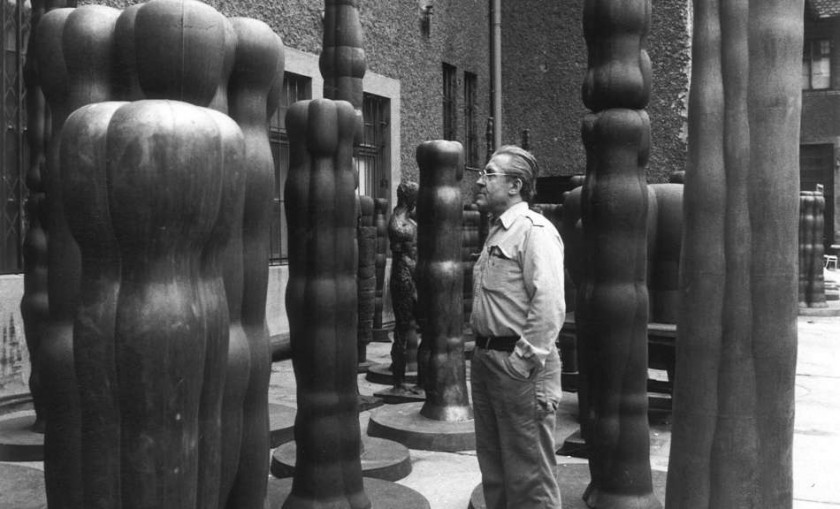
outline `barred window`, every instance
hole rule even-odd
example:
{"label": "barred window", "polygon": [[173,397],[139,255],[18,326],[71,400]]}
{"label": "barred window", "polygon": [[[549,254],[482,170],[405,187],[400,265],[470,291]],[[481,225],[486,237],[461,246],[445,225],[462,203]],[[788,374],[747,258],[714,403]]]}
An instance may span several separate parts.
{"label": "barred window", "polygon": [[442,68],[443,74],[443,139],[448,140],[457,140],[457,72],[456,67],[444,63]]}
{"label": "barred window", "polygon": [[289,142],[285,122],[286,112],[294,102],[311,98],[311,78],[287,72],[284,74],[283,89],[277,111],[270,119],[269,126],[269,139],[275,165],[275,188],[272,212],[270,238],[270,263],[275,265],[288,262],[288,228],[286,218],[284,198],[285,181],[289,170]]}
{"label": "barred window", "polygon": [[0,104],[0,117],[3,123],[0,138],[0,161],[2,165],[0,172],[0,244],[0,274],[18,273],[23,270],[22,248],[25,225],[25,217],[23,212],[25,192],[24,180],[28,161],[28,147],[26,143],[26,125],[25,92],[23,80],[23,64],[25,59],[29,28],[30,6],[22,0],[5,0],[2,9],[3,47],[0,65],[3,95]]}
{"label": "barred window", "polygon": [[822,90],[831,88],[831,41],[827,39],[804,40],[803,49],[802,78],[802,90]]}
{"label": "barred window", "polygon": [[477,168],[479,164],[478,147],[478,136],[476,122],[477,82],[477,75],[469,72],[464,72],[464,120],[465,162],[467,167],[473,168]]}
{"label": "barred window", "polygon": [[390,172],[388,165],[388,156],[390,117],[390,100],[373,94],[365,93],[363,101],[363,115],[364,127],[361,142],[355,148],[355,155],[354,160],[359,176],[359,194],[377,198],[389,198],[388,176]]}

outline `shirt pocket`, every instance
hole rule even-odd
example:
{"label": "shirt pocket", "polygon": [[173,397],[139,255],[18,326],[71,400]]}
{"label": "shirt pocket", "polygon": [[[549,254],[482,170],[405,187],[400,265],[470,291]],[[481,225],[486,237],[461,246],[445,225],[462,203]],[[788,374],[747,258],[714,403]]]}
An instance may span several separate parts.
{"label": "shirt pocket", "polygon": [[488,248],[488,258],[482,282],[484,288],[491,291],[511,292],[522,285],[522,270],[517,260],[512,257],[512,253],[506,251],[504,247],[497,245],[493,245]]}

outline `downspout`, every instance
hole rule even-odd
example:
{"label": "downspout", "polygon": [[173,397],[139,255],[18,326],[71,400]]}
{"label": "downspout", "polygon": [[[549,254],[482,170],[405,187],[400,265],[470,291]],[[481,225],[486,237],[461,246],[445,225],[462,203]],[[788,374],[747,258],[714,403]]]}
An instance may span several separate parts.
{"label": "downspout", "polygon": [[491,115],[493,119],[493,138],[494,148],[500,147],[502,143],[502,72],[501,65],[502,61],[501,46],[501,0],[490,0],[490,70],[491,78],[490,83]]}

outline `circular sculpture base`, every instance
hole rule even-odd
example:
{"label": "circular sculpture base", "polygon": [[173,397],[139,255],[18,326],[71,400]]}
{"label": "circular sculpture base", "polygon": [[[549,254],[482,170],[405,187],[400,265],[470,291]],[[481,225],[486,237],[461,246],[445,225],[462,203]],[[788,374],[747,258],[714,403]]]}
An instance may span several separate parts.
{"label": "circular sculpture base", "polygon": [[44,441],[44,434],[33,430],[33,425],[35,421],[35,411],[27,411],[11,414],[0,418],[0,461],[42,461],[44,457],[43,447]]}
{"label": "circular sculpture base", "polygon": [[403,404],[385,406],[372,413],[368,426],[368,435],[376,437],[385,438],[399,442],[411,449],[450,452],[475,449],[474,420],[469,420],[453,422],[435,420],[424,417],[419,413],[424,403],[407,403]]}
{"label": "circular sculpture base", "polygon": [[391,342],[390,334],[393,332],[393,328],[374,328],[373,333],[372,342],[376,342],[389,343]]}
{"label": "circular sculpture base", "polygon": [[[387,385],[393,385],[393,375],[391,369],[391,365],[386,363],[372,364],[367,371],[366,380],[372,383]],[[404,382],[408,384],[417,384],[417,371],[406,371]]]}
{"label": "circular sculpture base", "polygon": [[[560,464],[557,468],[557,478],[560,485],[563,509],[589,509],[582,497],[590,482],[590,472],[587,462],[578,464]],[[654,498],[663,503],[665,495],[665,485],[667,473],[659,471],[652,471],[653,489]],[[469,509],[486,509],[482,484],[478,484],[473,491],[470,500]]]}
{"label": "circular sculpture base", "polygon": [[294,440],[294,423],[297,410],[292,407],[284,405],[269,403],[270,447],[275,448],[283,444]]}
{"label": "circular sculpture base", "polygon": [[47,509],[47,504],[45,490],[44,475],[43,471],[19,465],[0,464],[0,508],[31,509]]}
{"label": "circular sculpture base", "polygon": [[374,396],[381,398],[385,404],[398,404],[416,402],[425,402],[425,391],[416,386],[410,386],[398,389],[393,387],[374,393]]}
{"label": "circular sculpture base", "polygon": [[[410,488],[387,481],[378,479],[364,478],[364,488],[373,508],[430,509],[429,503],[421,494]],[[293,482],[292,478],[277,479],[269,477],[268,488],[268,509],[280,509],[291,492]]]}
{"label": "circular sculpture base", "polygon": [[[403,445],[393,441],[379,438],[362,436],[364,450],[361,455],[361,464],[364,477],[390,481],[396,481],[405,477],[411,472],[410,451]],[[272,455],[271,474],[278,478],[292,477],[294,475],[296,460],[296,442],[289,442],[276,449]]]}
{"label": "circular sculpture base", "polygon": [[556,450],[556,454],[560,455],[569,456],[586,459],[588,458],[589,450],[585,441],[582,436],[580,428],[578,428],[564,440],[561,446]]}

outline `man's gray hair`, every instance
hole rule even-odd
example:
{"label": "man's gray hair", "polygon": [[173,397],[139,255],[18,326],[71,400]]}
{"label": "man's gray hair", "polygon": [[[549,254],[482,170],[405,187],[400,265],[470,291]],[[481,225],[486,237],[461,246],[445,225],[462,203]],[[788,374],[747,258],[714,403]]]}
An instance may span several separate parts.
{"label": "man's gray hair", "polygon": [[535,186],[539,173],[539,166],[533,154],[526,150],[516,145],[505,145],[500,147],[493,153],[493,157],[504,154],[510,156],[510,167],[503,170],[517,177],[522,181],[522,188],[520,194],[525,201],[531,202],[536,192]]}

